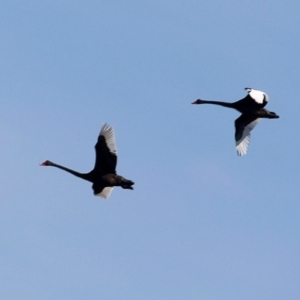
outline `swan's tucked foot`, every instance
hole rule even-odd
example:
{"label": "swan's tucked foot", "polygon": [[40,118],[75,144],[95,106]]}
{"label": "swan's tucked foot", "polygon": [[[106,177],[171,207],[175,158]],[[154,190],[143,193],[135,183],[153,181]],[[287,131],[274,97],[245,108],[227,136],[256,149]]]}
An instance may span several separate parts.
{"label": "swan's tucked foot", "polygon": [[279,118],[279,116],[274,112],[270,112],[269,110],[269,117],[272,118]]}
{"label": "swan's tucked foot", "polygon": [[134,184],[134,182],[130,180],[124,179],[121,185],[122,188],[125,189],[129,189],[133,190],[132,184],[133,186]]}
{"label": "swan's tucked foot", "polygon": [[123,189],[128,189],[133,190],[133,187],[131,186],[122,186]]}

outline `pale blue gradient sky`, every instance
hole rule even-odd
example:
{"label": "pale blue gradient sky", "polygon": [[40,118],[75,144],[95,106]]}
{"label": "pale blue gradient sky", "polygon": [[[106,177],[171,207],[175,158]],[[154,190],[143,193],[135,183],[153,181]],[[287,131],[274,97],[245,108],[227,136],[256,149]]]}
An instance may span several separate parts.
{"label": "pale blue gradient sky", "polygon": [[[220,1],[94,1],[11,1],[1,1],[0,20],[0,86],[1,190],[0,213],[1,299],[70,299],[207,300],[300,299],[300,233],[299,134],[300,6],[299,1]],[[82,172],[88,172],[94,165],[94,146],[101,126],[105,121],[114,127],[119,156],[118,173],[136,182],[134,191],[115,189],[108,201],[93,196],[90,184],[56,169],[38,167],[45,158]],[[235,155],[234,120],[240,115],[232,110],[209,106],[194,106],[189,104],[198,97],[234,101],[245,96],[244,86],[266,91],[271,98],[267,108],[281,116],[279,120],[264,120],[254,129],[248,154],[242,158]]]}

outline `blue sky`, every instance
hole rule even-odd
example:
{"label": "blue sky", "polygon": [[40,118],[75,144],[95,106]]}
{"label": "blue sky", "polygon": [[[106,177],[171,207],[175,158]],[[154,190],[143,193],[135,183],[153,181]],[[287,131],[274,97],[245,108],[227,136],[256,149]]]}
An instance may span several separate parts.
{"label": "blue sky", "polygon": [[[299,1],[220,1],[93,1],[1,1],[0,22],[0,83],[1,190],[0,213],[1,299],[116,299],[171,300],[300,299],[300,234],[299,135],[298,131],[300,48]],[[114,126],[119,157],[117,169],[120,174],[135,181],[135,191],[115,189],[108,201],[93,196],[90,184],[54,168],[39,167],[39,163],[47,159],[82,172],[89,172],[94,164],[94,145],[103,122]],[[271,98],[267,108],[281,116],[276,120],[262,120],[254,130],[247,155],[239,158],[235,153],[234,120],[240,115],[233,110],[210,106],[194,106],[190,103],[198,98],[234,101],[245,97],[244,87],[253,87],[267,92]]]}

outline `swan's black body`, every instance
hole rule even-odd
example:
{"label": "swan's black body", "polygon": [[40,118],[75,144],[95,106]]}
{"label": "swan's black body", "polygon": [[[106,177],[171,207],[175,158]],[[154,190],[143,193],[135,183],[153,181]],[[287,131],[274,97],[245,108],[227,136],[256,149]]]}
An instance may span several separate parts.
{"label": "swan's black body", "polygon": [[268,111],[264,107],[268,102],[269,98],[267,94],[263,92],[254,89],[248,88],[244,88],[248,91],[248,95],[244,98],[238,101],[230,103],[226,102],[218,101],[204,100],[198,99],[191,104],[212,104],[235,109],[242,113],[240,117],[235,120],[235,138],[236,142],[238,155],[242,155],[246,154],[248,145],[250,141],[251,130],[255,127],[261,118],[267,118],[271,119],[280,117],[276,113]]}
{"label": "swan's black body", "polygon": [[94,169],[88,173],[80,173],[60,165],[54,163],[48,160],[40,164],[43,166],[51,166],[56,167],[72,174],[78,177],[93,183],[92,187],[94,191],[94,194],[105,198],[108,198],[113,187],[118,185],[124,189],[129,189],[133,190],[132,186],[134,183],[133,181],[125,179],[124,177],[117,175],[116,171],[117,157],[114,136],[113,128],[105,124],[102,128],[97,142],[95,146],[96,155],[96,159]]}

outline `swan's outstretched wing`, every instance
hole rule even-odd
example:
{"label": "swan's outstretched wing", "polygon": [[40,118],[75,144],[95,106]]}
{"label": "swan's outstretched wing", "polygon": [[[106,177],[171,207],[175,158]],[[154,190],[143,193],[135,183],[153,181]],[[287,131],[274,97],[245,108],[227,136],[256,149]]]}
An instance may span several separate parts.
{"label": "swan's outstretched wing", "polygon": [[247,89],[248,94],[242,99],[233,103],[236,105],[236,109],[243,111],[249,110],[249,111],[263,108],[268,102],[269,98],[267,94],[261,91],[250,88],[245,88],[246,91]]}
{"label": "swan's outstretched wing", "polygon": [[96,156],[95,166],[94,168],[95,170],[99,170],[106,174],[111,173],[115,174],[116,172],[117,157],[117,153],[115,141],[114,131],[112,127],[106,124],[104,124],[101,129],[100,133],[98,137],[98,140],[95,146]]}
{"label": "swan's outstretched wing", "polygon": [[248,146],[250,142],[251,132],[256,125],[257,125],[260,120],[261,119],[254,116],[248,116],[244,114],[242,114],[239,118],[235,120],[235,131],[236,149],[239,156],[245,155],[247,151]]}
{"label": "swan's outstretched wing", "polygon": [[264,92],[251,88],[245,88],[246,91],[247,89],[248,94],[256,103],[260,104],[264,104],[266,105],[269,99],[269,96]]}

